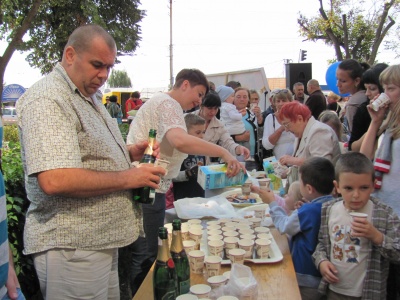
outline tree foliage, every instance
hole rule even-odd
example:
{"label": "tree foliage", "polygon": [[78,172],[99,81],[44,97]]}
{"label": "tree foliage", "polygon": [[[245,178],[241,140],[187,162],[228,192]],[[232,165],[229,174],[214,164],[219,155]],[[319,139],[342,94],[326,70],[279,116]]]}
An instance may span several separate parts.
{"label": "tree foliage", "polygon": [[[325,1],[329,4],[325,7],[322,0],[318,0],[320,4],[319,15],[309,18],[299,13],[298,23],[300,27],[300,35],[311,41],[323,40],[326,44],[334,47],[337,61],[345,59],[352,58],[361,61],[365,61],[372,65],[375,63],[379,48],[385,38],[388,39],[388,35],[390,30],[395,24],[396,17],[399,11],[399,0],[354,1],[348,0],[331,0]],[[387,47],[393,42],[387,41]]]}
{"label": "tree foliage", "polygon": [[[30,65],[40,69],[43,75],[51,71],[56,62],[61,61],[62,53],[68,37],[74,29],[81,25],[89,23],[98,24],[105,28],[114,38],[116,42],[119,56],[133,54],[137,47],[140,40],[141,29],[139,23],[145,15],[145,12],[139,9],[140,1],[136,0],[0,0],[0,39],[8,43],[6,50],[0,58],[0,82],[3,82],[5,70],[15,50],[26,51],[31,51],[27,58]],[[23,41],[24,34],[28,32],[30,36]],[[0,85],[0,95],[3,90]]]}
{"label": "tree foliage", "polygon": [[113,88],[119,87],[126,88],[132,87],[132,85],[131,80],[126,71],[112,70],[107,82],[110,87]]}

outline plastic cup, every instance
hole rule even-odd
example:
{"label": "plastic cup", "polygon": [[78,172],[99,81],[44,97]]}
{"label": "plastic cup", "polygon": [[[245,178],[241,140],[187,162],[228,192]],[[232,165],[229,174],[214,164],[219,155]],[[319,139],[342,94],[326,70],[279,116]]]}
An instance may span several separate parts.
{"label": "plastic cup", "polygon": [[205,254],[203,251],[199,250],[193,250],[188,253],[190,263],[190,267],[191,271],[192,272],[196,274],[202,274],[203,272],[204,264]]}
{"label": "plastic cup", "polygon": [[228,278],[223,275],[216,275],[218,276],[213,276],[208,278],[207,281],[210,285],[212,289],[218,288],[219,287],[223,285],[227,282]]}
{"label": "plastic cup", "polygon": [[257,179],[259,184],[260,190],[263,190],[268,191],[270,189],[270,185],[271,179],[269,178],[260,178],[262,179]]}
{"label": "plastic cup", "polygon": [[378,111],[380,107],[381,107],[385,104],[389,102],[390,102],[390,98],[384,93],[381,93],[378,98],[374,100],[371,104],[371,108],[376,111]]}
{"label": "plastic cup", "polygon": [[256,257],[257,258],[261,259],[264,258],[268,258],[269,256],[270,250],[271,240],[265,239],[258,239],[255,241]]}
{"label": "plastic cup", "polygon": [[254,217],[257,218],[261,218],[263,220],[265,217],[265,207],[263,207],[257,208],[257,206],[254,210]]}
{"label": "plastic cup", "polygon": [[223,252],[224,242],[221,240],[210,240],[212,241],[208,241],[208,247],[210,255],[217,256],[223,258]]}
{"label": "plastic cup", "polygon": [[254,240],[248,239],[240,239],[238,243],[239,248],[245,250],[245,258],[253,258]]}
{"label": "plastic cup", "polygon": [[206,268],[208,278],[219,275],[221,270],[221,266],[222,258],[219,256],[209,256],[205,258],[205,264]]}
{"label": "plastic cup", "polygon": [[229,257],[230,260],[232,264],[235,263],[239,264],[243,264],[244,262],[245,255],[246,251],[242,249],[230,249],[228,253]]}
{"label": "plastic cup", "polygon": [[211,290],[211,287],[205,284],[197,284],[190,287],[190,292],[194,295],[196,295],[199,299],[203,298],[207,298],[208,297]]}

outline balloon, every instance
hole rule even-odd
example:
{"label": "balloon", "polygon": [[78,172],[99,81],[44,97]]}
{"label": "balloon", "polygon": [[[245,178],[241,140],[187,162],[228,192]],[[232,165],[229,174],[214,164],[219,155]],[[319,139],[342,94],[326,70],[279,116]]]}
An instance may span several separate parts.
{"label": "balloon", "polygon": [[325,76],[326,82],[332,92],[343,97],[349,96],[351,94],[340,94],[340,93],[336,84],[337,84],[336,72],[340,62],[336,62],[331,65],[328,68],[326,72],[326,78]]}

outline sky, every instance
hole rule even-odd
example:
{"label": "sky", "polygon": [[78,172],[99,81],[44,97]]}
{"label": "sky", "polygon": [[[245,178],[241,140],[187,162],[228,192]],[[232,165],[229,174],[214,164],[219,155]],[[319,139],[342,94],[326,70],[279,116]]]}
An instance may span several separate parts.
{"label": "sky", "polygon": [[[309,42],[300,37],[297,20],[300,10],[306,17],[318,15],[319,0],[300,1],[296,0],[201,0],[174,0],[172,4],[173,36],[173,69],[174,77],[182,68],[198,68],[206,74],[218,73],[263,67],[268,78],[285,77],[284,59],[289,59],[298,64],[300,48],[307,51],[307,63],[312,63],[312,77],[319,80],[320,84],[326,84],[325,79],[326,70],[329,66],[328,60],[334,58],[334,50],[320,42]],[[141,90],[145,88],[167,87],[170,81],[170,17],[169,0],[143,0],[140,9],[146,10],[147,15],[140,24],[142,38],[134,55],[119,58],[122,63],[115,66],[115,69],[128,71],[134,89]],[[7,68],[5,75],[6,84],[16,83],[28,88],[41,77],[39,70],[31,68],[25,60],[25,54],[15,53]],[[377,59],[393,64],[400,62],[392,53],[382,50]]]}

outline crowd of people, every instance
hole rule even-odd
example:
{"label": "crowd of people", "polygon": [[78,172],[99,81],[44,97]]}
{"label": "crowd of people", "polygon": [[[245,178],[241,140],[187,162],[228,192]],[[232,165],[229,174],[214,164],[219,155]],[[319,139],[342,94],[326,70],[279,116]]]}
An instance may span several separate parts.
{"label": "crowd of people", "polygon": [[[116,44],[111,35],[98,25],[87,25],[77,28],[69,37],[61,60],[51,73],[31,87],[17,102],[17,111],[26,189],[30,205],[27,213],[24,234],[24,253],[32,255],[44,299],[119,299],[118,249],[123,248],[131,252],[132,262],[128,265],[131,293],[135,294],[157,256],[158,228],[164,226],[165,208],[173,206],[173,201],[185,197],[205,197],[196,180],[199,166],[219,162],[227,163],[228,177],[247,169],[262,169],[265,157],[275,156],[279,163],[288,167],[286,194],[284,199],[269,191],[252,188],[271,209],[270,213],[276,228],[289,236],[291,252],[302,299],[350,299],[395,299],[399,296],[400,278],[400,194],[396,187],[400,179],[400,110],[400,66],[379,64],[371,67],[351,59],[342,60],[337,70],[337,84],[341,94],[351,94],[347,101],[339,95],[330,94],[326,99],[317,80],[293,84],[293,93],[288,89],[274,89],[269,93],[271,106],[262,111],[258,92],[242,86],[236,81],[215,87],[199,69],[183,69],[176,76],[175,83],[169,92],[157,94],[145,103],[140,103],[140,94],[133,93],[126,103],[125,111],[137,110],[125,143],[114,118],[122,118],[121,108],[114,97],[106,107],[94,96],[107,79],[117,55]],[[0,248],[3,267],[0,271],[1,298],[8,294],[11,299],[25,299],[16,290],[18,283],[9,257],[7,240],[3,238]],[[167,168],[132,164],[141,159],[148,144],[147,139],[150,128],[158,131],[152,155],[169,161]],[[146,186],[156,190],[154,204],[133,203],[133,190]],[[384,91],[390,100],[376,111],[369,105]],[[352,217],[351,212],[366,213],[366,218]]]}

